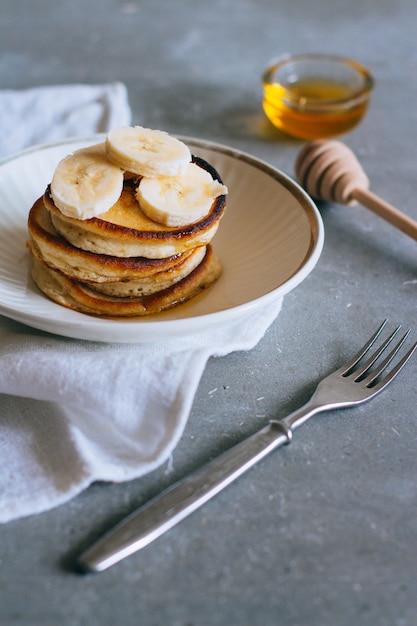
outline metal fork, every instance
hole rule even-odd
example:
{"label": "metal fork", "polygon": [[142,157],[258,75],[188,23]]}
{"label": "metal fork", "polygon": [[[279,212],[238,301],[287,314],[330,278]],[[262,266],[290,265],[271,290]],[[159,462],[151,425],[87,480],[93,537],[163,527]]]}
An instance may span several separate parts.
{"label": "metal fork", "polygon": [[79,565],[83,571],[98,572],[104,570],[141,549],[162,535],[204,504],[272,451],[290,442],[294,431],[317,413],[360,404],[372,398],[384,389],[398,375],[417,347],[417,341],[389,372],[382,376],[404,343],[410,332],[409,330],[377,366],[377,361],[385,352],[401,328],[397,327],[382,344],[364,363],[360,363],[382,332],[386,324],[386,319],[378,329],[353,358],[319,383],[312,397],[305,405],[281,420],[272,420],[263,428],[187,477],[176,483],[126,518],[82,554],[79,559]]}

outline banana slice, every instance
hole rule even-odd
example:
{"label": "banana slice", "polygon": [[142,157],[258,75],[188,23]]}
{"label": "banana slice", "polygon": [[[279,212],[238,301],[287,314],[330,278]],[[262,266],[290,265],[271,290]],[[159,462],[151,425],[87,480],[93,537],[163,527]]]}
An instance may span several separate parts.
{"label": "banana slice", "polygon": [[106,152],[108,159],[124,170],[135,174],[148,177],[175,176],[184,172],[191,159],[190,149],[182,142],[163,131],[148,129],[138,126],[117,128],[112,130],[108,133],[106,141]]}
{"label": "banana slice", "polygon": [[56,207],[66,216],[82,220],[89,219],[107,211],[114,205],[120,196],[122,190],[124,177],[121,169],[108,161],[105,155],[105,147],[103,143],[79,150],[68,156],[58,163],[51,182],[51,194]]}
{"label": "banana slice", "polygon": [[220,195],[227,194],[227,187],[219,182],[213,179],[209,172],[203,169],[194,163],[189,163],[184,174],[176,176],[160,176],[156,178],[142,177],[136,192],[136,197],[142,210],[150,219],[168,226],[183,226],[193,223],[206,216],[209,212],[214,199]]}

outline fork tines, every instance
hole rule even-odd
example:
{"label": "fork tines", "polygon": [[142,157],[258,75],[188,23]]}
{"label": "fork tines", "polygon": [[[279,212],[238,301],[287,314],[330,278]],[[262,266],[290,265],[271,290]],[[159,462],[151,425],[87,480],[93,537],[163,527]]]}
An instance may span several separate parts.
{"label": "fork tines", "polygon": [[371,372],[371,368],[391,343],[401,329],[401,325],[399,325],[370,357],[365,362],[355,369],[363,357],[365,356],[381,334],[387,323],[385,319],[377,330],[368,341],[348,363],[343,366],[341,373],[346,377],[352,375],[353,379],[358,382],[364,380],[367,374],[366,382],[366,386],[375,388],[377,386],[381,388],[385,387],[401,370],[417,348],[417,342],[413,345],[403,357],[387,375],[378,384],[378,379],[387,368],[403,345],[410,333],[410,329],[408,330],[380,364]]}

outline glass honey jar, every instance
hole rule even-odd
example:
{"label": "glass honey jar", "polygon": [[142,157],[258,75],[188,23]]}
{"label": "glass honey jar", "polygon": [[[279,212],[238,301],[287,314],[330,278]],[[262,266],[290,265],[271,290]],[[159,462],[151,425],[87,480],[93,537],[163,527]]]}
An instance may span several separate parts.
{"label": "glass honey jar", "polygon": [[370,97],[374,84],[374,79],[366,68],[353,60],[333,55],[313,54],[286,55],[270,63],[263,73],[262,77],[263,89],[263,107],[266,115],[273,125],[291,136],[308,140],[331,137],[345,133],[355,127],[363,118],[368,108]]}

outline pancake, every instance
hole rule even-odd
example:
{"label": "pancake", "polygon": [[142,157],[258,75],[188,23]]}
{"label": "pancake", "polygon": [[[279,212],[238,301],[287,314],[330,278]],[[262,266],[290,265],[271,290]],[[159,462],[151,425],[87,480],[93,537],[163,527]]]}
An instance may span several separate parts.
{"label": "pancake", "polygon": [[98,293],[86,284],[68,277],[56,270],[52,269],[36,258],[33,258],[32,276],[34,281],[41,291],[52,300],[58,304],[77,311],[95,316],[118,318],[145,316],[163,311],[194,297],[203,290],[209,287],[219,276],[221,272],[221,264],[213,252],[211,246],[207,246],[204,258],[193,271],[184,278],[167,288],[150,295],[135,297],[117,297]]}
{"label": "pancake", "polygon": [[[123,172],[121,193],[116,202],[112,195],[108,198],[108,187],[112,191],[114,172],[94,156],[96,148],[79,151],[60,162],[43,196],[35,202],[28,216],[28,246],[32,254],[32,277],[39,289],[55,303],[82,313],[115,319],[141,317],[159,313],[194,297],[213,283],[222,273],[221,263],[214,254],[210,243],[218,228],[226,208],[226,198],[227,188],[212,181],[222,182],[216,170],[205,161],[197,157],[191,158],[196,165],[187,164],[187,173],[171,175],[175,180],[142,180],[141,175]],[[137,187],[146,183],[149,194],[138,194]],[[145,145],[137,156],[140,163],[147,150]],[[170,165],[175,164],[175,158],[169,153]],[[187,224],[173,227],[166,224],[183,224]],[[162,160],[167,154],[161,152]]]}
{"label": "pancake", "polygon": [[[55,206],[48,187],[44,195],[44,203],[51,215],[52,222],[58,233],[73,246],[92,253],[121,257],[145,257],[151,259],[162,259],[181,254],[199,246],[205,246],[213,239],[226,208],[226,197],[222,195],[215,198],[207,216],[198,221],[183,227],[168,227],[149,219],[141,209],[135,195],[135,180],[125,179],[121,196],[111,209],[97,217],[81,220],[66,216]],[[193,161],[210,173],[214,179],[221,181],[219,175],[211,165],[199,158],[193,156]]]}
{"label": "pancake", "polygon": [[201,246],[188,253],[178,256],[183,260],[169,270],[159,272],[151,276],[132,280],[123,280],[101,283],[96,283],[88,282],[89,287],[99,293],[120,297],[133,297],[149,295],[168,288],[184,278],[194,270],[202,261],[206,253],[206,246]]}
{"label": "pancake", "polygon": [[[89,252],[79,249],[69,243],[58,234],[52,222],[50,213],[44,205],[43,199],[39,198],[35,203],[30,211],[28,219],[29,246],[34,256],[52,269],[60,270],[64,274],[70,278],[86,282],[111,284],[109,290],[103,289],[103,292],[114,293],[121,295],[128,294],[130,289],[137,293],[149,293],[163,289],[182,278],[196,267],[203,257],[205,252],[204,248],[197,248],[185,253],[161,259],[149,259],[142,257],[117,257]],[[121,284],[115,292],[115,281]]]}

